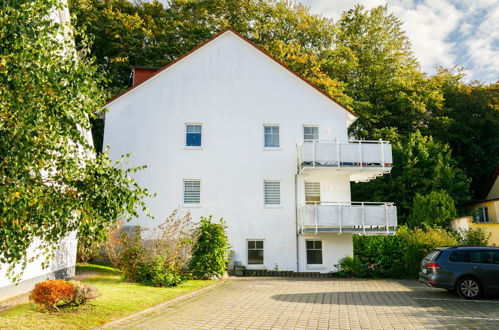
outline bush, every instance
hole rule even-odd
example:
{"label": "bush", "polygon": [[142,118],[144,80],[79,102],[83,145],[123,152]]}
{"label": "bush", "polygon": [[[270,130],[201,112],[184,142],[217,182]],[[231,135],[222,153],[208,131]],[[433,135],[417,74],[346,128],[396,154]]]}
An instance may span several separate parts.
{"label": "bush", "polygon": [[74,286],[70,283],[66,281],[62,280],[51,280],[42,282],[36,284],[34,289],[31,292],[29,298],[31,300],[40,306],[45,307],[50,310],[58,310],[57,304],[62,302],[67,303],[71,300],[74,294],[75,290]]}
{"label": "bush", "polygon": [[229,250],[230,246],[226,232],[226,226],[222,218],[218,223],[212,223],[212,216],[207,217],[209,218],[201,217],[199,228],[199,237],[195,246],[194,247],[194,253],[189,268],[193,275],[197,277],[219,277],[225,273],[227,264],[229,260]]}
{"label": "bush", "polygon": [[410,229],[405,226],[399,226],[396,236],[354,236],[354,255],[369,271],[363,276],[358,272],[356,276],[361,277],[372,276],[404,278],[411,277],[409,278],[417,277],[421,261],[430,251],[436,247],[457,245],[457,241],[454,235],[444,229],[437,227],[427,227],[424,229],[418,228]]}
{"label": "bush", "polygon": [[338,275],[342,277],[371,277],[368,275],[372,274],[366,264],[363,263],[358,257],[350,256],[345,256],[339,260],[339,263],[334,265],[338,270]]}
{"label": "bush", "polygon": [[439,191],[435,191],[423,196],[417,193],[414,199],[411,213],[408,218],[408,225],[411,227],[417,227],[425,225],[434,226],[441,226],[446,227],[450,219],[456,217],[457,213],[453,199],[449,195],[446,191],[443,190]]}
{"label": "bush", "polygon": [[70,281],[69,284],[73,285],[74,291],[72,296],[68,303],[72,305],[77,306],[85,304],[89,301],[95,299],[100,295],[98,291],[94,286],[76,281]]}
{"label": "bush", "polygon": [[59,311],[57,305],[69,305],[78,306],[86,303],[90,300],[95,299],[99,294],[96,288],[88,284],[86,284],[76,281],[51,280],[37,283],[31,292],[29,298],[38,305],[54,311]]}
{"label": "bush", "polygon": [[456,233],[457,238],[459,245],[466,246],[488,246],[491,233],[487,233],[485,229],[480,227],[474,228],[472,227],[467,230],[460,231]]}
{"label": "bush", "polygon": [[176,286],[187,278],[187,267],[192,256],[192,251],[198,237],[198,231],[193,223],[189,212],[183,213],[177,209],[160,225],[153,229],[149,240],[145,240],[141,237],[144,230],[137,226],[132,233],[123,232],[117,239],[118,231],[110,235],[105,247],[108,257],[114,265],[123,272],[124,281],[141,283],[146,285],[164,287]]}

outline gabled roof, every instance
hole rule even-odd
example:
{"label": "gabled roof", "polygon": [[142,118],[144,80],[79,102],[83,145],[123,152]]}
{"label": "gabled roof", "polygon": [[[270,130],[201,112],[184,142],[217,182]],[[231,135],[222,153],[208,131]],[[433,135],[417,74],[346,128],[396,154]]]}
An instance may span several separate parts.
{"label": "gabled roof", "polygon": [[[497,182],[499,175],[499,166],[497,166],[488,185],[487,191],[486,191],[488,199],[489,198],[499,198],[499,196],[492,196],[492,191],[494,187],[494,186],[499,184],[499,182]],[[495,189],[495,190],[497,194],[497,185]]]}
{"label": "gabled roof", "polygon": [[201,48],[222,35],[230,31],[231,32],[243,40],[268,57],[283,67],[297,77],[303,81],[335,103],[348,112],[349,114],[354,116],[353,122],[359,116],[346,106],[301,76],[285,64],[275,58],[267,52],[245,37],[236,31],[230,28],[228,28],[216,34],[212,37],[194,48],[180,57],[175,60],[171,62],[167,65],[159,69],[152,75],[147,79],[140,83],[127,89],[121,93],[107,101],[106,105],[110,104],[117,99],[123,96],[132,90],[136,88],[145,82],[183,59],[197,50]]}

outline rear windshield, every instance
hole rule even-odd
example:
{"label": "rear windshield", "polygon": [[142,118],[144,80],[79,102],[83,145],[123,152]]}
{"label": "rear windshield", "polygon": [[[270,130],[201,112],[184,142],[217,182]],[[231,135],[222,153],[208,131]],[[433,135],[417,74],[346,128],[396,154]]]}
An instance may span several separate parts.
{"label": "rear windshield", "polygon": [[433,261],[436,260],[439,255],[441,251],[439,250],[434,250],[430,252],[425,258],[425,260]]}

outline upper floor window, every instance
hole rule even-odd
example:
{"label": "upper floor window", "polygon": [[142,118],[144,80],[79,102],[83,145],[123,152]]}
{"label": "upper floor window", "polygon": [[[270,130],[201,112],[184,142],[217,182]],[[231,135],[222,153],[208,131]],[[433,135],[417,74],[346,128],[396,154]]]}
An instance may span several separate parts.
{"label": "upper floor window", "polygon": [[304,126],[304,141],[315,141],[319,140],[319,127],[317,126]]}
{"label": "upper floor window", "polygon": [[203,125],[197,124],[187,124],[186,127],[186,146],[199,147],[201,146],[202,126]]}
{"label": "upper floor window", "polygon": [[305,182],[305,199],[308,205],[309,204],[314,204],[318,202],[320,202],[321,198],[320,197],[320,183],[318,182]]}
{"label": "upper floor window", "polygon": [[488,207],[486,206],[480,206],[482,207],[477,207],[475,210],[475,221],[478,222],[489,222],[489,218]]}
{"label": "upper floor window", "polygon": [[265,205],[279,205],[281,204],[280,195],[280,182],[278,181],[264,181],[264,197]]}
{"label": "upper floor window", "polygon": [[279,126],[275,125],[265,125],[264,128],[264,144],[265,148],[279,148],[280,145],[279,140]]}
{"label": "upper floor window", "polygon": [[184,204],[200,204],[200,180],[184,180]]}

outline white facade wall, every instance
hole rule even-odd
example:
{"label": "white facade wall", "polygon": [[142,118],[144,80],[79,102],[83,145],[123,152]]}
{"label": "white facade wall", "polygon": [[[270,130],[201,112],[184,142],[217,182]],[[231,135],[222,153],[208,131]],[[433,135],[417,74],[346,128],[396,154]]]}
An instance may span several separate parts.
{"label": "white facade wall", "polygon": [[[296,203],[304,201],[304,180],[321,181],[322,201],[350,201],[350,176],[333,170],[328,173],[301,175],[295,180],[297,169],[297,143],[303,140],[303,125],[318,125],[320,139],[347,141],[347,122],[352,115],[233,33],[228,31],[109,104],[105,119],[104,145],[109,145],[111,156],[114,160],[127,153],[131,154],[129,167],[147,165],[147,169],[136,173],[137,182],[158,196],[146,202],[156,220],[151,220],[143,215],[128,224],[151,227],[157,224],[174,209],[183,205],[183,179],[201,179],[201,204],[197,207],[189,207],[194,219],[212,214],[216,220],[222,217],[227,221],[230,241],[234,251],[234,259],[247,266],[247,239],[265,239],[264,268],[273,269],[277,265],[280,270],[297,270]],[[325,263],[320,271],[330,271],[338,258],[352,252],[351,235],[335,235],[322,236],[327,243],[323,252]],[[268,207],[264,206],[264,180],[277,180],[281,182],[281,206]],[[186,123],[202,123],[202,148],[185,147]],[[276,150],[264,149],[264,124],[275,124],[280,126],[280,147]],[[303,265],[298,270],[306,271]]]}

